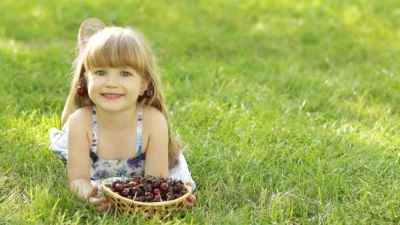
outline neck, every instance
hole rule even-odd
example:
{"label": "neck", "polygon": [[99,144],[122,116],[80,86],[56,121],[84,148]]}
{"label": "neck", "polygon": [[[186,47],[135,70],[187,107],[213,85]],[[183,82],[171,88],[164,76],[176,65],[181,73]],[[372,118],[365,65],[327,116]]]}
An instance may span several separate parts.
{"label": "neck", "polygon": [[136,123],[137,119],[138,108],[138,104],[135,106],[123,111],[113,112],[105,111],[99,108],[96,108],[98,124],[109,130],[113,130],[114,129],[118,130],[131,127]]}

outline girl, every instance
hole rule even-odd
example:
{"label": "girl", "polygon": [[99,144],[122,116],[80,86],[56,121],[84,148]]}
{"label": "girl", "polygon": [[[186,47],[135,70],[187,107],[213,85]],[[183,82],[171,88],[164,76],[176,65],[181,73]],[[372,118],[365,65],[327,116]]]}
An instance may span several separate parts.
{"label": "girl", "polygon": [[[131,177],[135,175],[150,175],[179,178],[196,188],[181,151],[181,144],[171,131],[168,114],[153,52],[144,36],[136,30],[131,28],[108,27],[101,30],[83,42],[82,51],[76,62],[76,67],[73,77],[71,90],[63,114],[63,123],[67,119],[62,132],[52,129],[51,134],[52,142],[51,149],[57,153],[60,157],[68,159],[68,178],[71,189],[77,193],[79,197],[93,204],[99,205],[104,208],[110,207],[105,198],[101,198],[98,194],[98,186],[102,180],[112,177]],[[196,198],[192,195],[187,204],[190,205]]]}

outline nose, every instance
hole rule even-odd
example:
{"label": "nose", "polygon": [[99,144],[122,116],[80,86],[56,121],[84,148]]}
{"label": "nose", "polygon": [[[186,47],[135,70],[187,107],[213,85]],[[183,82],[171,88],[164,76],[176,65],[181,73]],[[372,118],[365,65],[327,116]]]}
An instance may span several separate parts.
{"label": "nose", "polygon": [[109,87],[114,87],[118,85],[118,79],[119,77],[117,72],[113,71],[109,71],[107,78],[106,86]]}

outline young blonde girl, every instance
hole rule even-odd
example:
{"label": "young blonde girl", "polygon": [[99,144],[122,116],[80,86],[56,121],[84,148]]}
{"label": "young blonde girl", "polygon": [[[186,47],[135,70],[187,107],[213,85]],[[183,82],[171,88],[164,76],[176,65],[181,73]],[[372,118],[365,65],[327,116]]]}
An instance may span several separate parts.
{"label": "young blonde girl", "polygon": [[[131,177],[135,175],[150,175],[179,178],[195,187],[183,155],[181,151],[182,146],[178,138],[173,134],[170,124],[163,91],[154,54],[146,38],[138,31],[132,28],[108,27],[99,31],[85,41],[85,45],[76,62],[76,68],[73,75],[71,90],[63,114],[63,131],[58,131],[54,129],[51,131],[52,143],[51,149],[61,157],[68,159],[68,178],[71,189],[77,193],[79,197],[90,203],[106,208],[110,207],[106,200],[98,194],[98,187],[101,181],[113,177]],[[195,197],[191,196],[188,204],[194,201]]]}

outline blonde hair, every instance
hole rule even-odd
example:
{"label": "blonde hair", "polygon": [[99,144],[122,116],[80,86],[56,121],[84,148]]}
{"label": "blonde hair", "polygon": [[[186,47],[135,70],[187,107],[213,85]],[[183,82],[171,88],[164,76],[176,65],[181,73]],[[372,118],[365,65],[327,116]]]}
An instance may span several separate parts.
{"label": "blonde hair", "polygon": [[115,67],[124,67],[128,66],[134,68],[145,80],[149,82],[148,89],[154,92],[152,98],[145,98],[139,96],[138,101],[145,105],[152,106],[160,110],[167,120],[169,136],[168,152],[169,160],[169,167],[173,167],[178,163],[179,153],[181,149],[181,142],[173,133],[171,127],[164,95],[156,61],[155,55],[149,43],[142,33],[133,28],[107,27],[94,35],[89,39],[81,55],[78,59],[77,66],[72,75],[71,95],[73,96],[74,104],[77,108],[87,105],[94,105],[88,96],[79,96],[76,89],[79,85],[87,87],[86,81],[84,76],[85,72],[91,68],[104,66]]}

